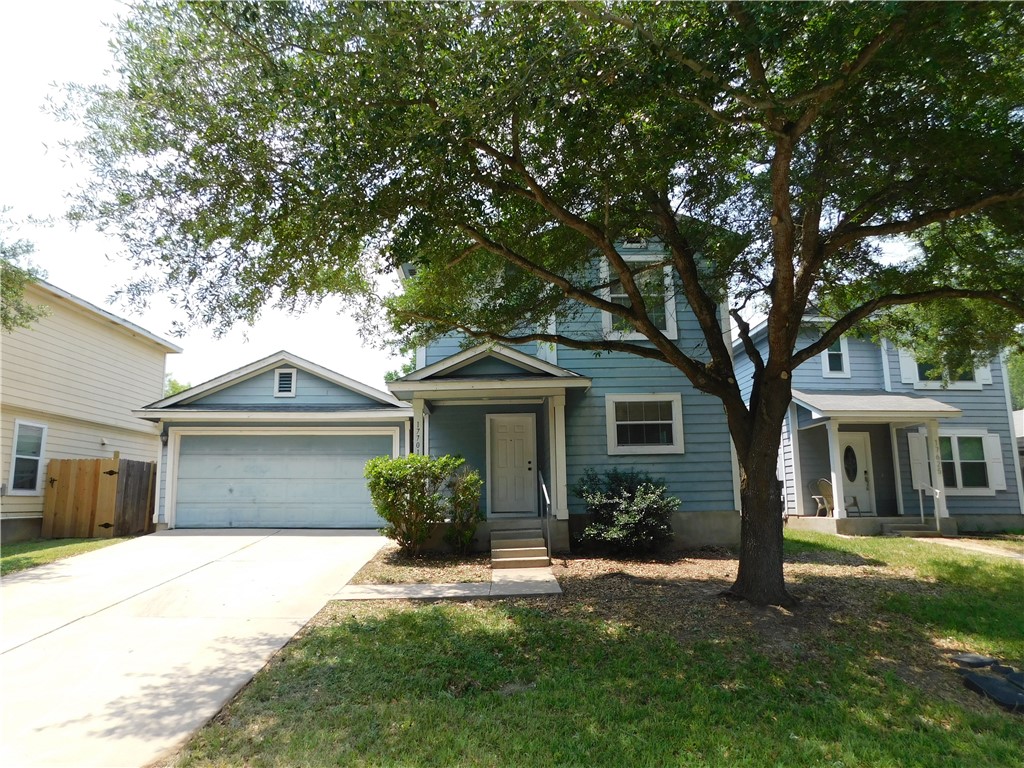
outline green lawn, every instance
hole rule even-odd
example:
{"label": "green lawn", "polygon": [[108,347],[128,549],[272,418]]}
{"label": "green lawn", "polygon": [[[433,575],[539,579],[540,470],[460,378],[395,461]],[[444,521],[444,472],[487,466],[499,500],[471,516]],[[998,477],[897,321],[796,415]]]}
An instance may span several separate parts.
{"label": "green lawn", "polygon": [[756,608],[717,596],[735,574],[735,560],[726,552],[629,564],[598,560],[569,560],[555,566],[566,593],[564,597],[464,603],[331,603],[171,764],[187,766],[829,766],[1018,766],[1024,745],[1024,717],[1003,712],[962,688],[947,655],[960,650],[986,651],[1018,666],[1024,662],[1024,571],[1019,563],[906,540],[846,539],[800,532],[787,535],[788,579],[803,603],[795,612]]}
{"label": "green lawn", "polygon": [[36,540],[5,544],[0,549],[0,575],[5,575],[105,547],[126,540],[124,537],[107,539],[83,539],[79,538]]}

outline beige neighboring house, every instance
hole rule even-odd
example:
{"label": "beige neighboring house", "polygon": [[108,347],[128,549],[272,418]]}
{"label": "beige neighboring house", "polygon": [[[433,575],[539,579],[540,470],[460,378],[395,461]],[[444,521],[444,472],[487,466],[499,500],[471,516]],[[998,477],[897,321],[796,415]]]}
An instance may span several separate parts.
{"label": "beige neighboring house", "polygon": [[39,534],[43,508],[46,465],[50,459],[109,458],[117,453],[124,459],[156,461],[161,447],[158,426],[131,415],[133,409],[162,398],[167,353],[181,353],[180,347],[42,280],[26,286],[26,300],[49,307],[49,314],[27,328],[0,334],[0,504],[0,540],[5,543],[32,538]]}

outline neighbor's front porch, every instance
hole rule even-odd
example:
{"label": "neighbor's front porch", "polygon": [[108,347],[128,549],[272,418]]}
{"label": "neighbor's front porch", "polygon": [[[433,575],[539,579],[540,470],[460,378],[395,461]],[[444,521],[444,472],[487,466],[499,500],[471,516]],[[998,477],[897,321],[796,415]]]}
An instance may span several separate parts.
{"label": "neighbor's front porch", "polygon": [[[794,528],[855,535],[874,535],[912,528],[956,530],[948,514],[942,476],[931,477],[927,470],[929,454],[937,467],[940,460],[939,421],[960,416],[960,410],[929,398],[878,392],[825,392],[811,393],[795,391],[790,414],[789,447],[786,498],[789,525]],[[924,462],[924,473],[917,465]]]}

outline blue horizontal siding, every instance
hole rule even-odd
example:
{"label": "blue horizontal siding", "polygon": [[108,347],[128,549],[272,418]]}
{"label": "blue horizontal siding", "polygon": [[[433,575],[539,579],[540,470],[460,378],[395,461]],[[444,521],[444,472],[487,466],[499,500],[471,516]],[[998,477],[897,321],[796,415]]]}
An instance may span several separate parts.
{"label": "blue horizontal siding", "polygon": [[[548,432],[545,407],[541,405],[498,405],[482,403],[474,405],[454,405],[434,406],[430,415],[429,452],[431,456],[453,455],[463,457],[466,461],[466,468],[478,471],[485,480],[487,476],[486,415],[493,414],[531,413],[536,416],[537,466],[543,474],[548,466]],[[481,508],[486,512],[487,487],[482,491]]]}
{"label": "blue horizontal siding", "polygon": [[273,370],[267,371],[195,400],[195,404],[212,405],[265,405],[271,409],[275,406],[290,405],[353,405],[380,406],[380,402],[300,369],[296,373],[296,397],[274,397],[275,374]]}

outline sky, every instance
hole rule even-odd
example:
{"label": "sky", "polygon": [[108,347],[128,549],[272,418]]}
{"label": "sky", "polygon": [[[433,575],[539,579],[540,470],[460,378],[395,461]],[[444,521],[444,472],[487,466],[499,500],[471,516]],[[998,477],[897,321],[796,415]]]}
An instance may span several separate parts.
{"label": "sky", "polygon": [[[331,302],[297,316],[269,308],[254,327],[239,326],[218,340],[209,328],[195,328],[182,338],[170,335],[173,321],[184,319],[168,304],[157,299],[143,312],[108,299],[131,276],[132,266],[120,255],[120,242],[84,226],[75,230],[62,218],[68,206],[66,197],[84,179],[84,171],[69,161],[59,142],[74,136],[74,127],[57,121],[42,110],[48,96],[60,97],[59,84],[70,82],[86,84],[102,82],[113,64],[108,25],[126,8],[116,0],[37,0],[2,3],[0,9],[0,72],[4,72],[0,150],[0,208],[10,208],[6,216],[18,223],[14,231],[1,234],[5,240],[27,239],[36,245],[30,261],[45,272],[45,280],[175,343],[185,352],[167,357],[167,372],[181,383],[198,384],[283,349],[374,387],[382,388],[384,372],[401,367],[402,359],[360,343],[357,323]],[[27,217],[54,219],[51,227],[24,223]]]}

